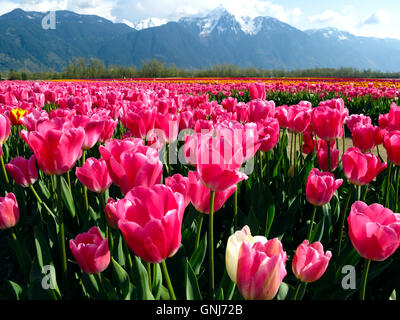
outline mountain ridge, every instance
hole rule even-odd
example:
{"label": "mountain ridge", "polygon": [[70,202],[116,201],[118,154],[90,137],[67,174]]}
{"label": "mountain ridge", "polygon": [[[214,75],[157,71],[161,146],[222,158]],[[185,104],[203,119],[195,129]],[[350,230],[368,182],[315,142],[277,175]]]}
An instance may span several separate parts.
{"label": "mountain ridge", "polygon": [[32,71],[62,70],[76,58],[96,58],[104,61],[106,65],[139,66],[145,61],[155,59],[189,69],[204,68],[224,63],[247,67],[291,70],[295,69],[351,67],[358,69],[368,69],[393,72],[400,70],[400,40],[388,38],[359,37],[348,32],[332,28],[300,30],[273,17],[236,17],[220,6],[202,17],[187,17],[165,23],[155,20],[148,19],[148,24],[141,24],[138,30],[124,23],[114,23],[104,18],[94,15],[83,15],[70,11],[56,11],[56,20],[55,29],[46,30],[42,28],[42,20],[48,13],[26,12],[19,8],[0,16],[0,71],[26,69]]}

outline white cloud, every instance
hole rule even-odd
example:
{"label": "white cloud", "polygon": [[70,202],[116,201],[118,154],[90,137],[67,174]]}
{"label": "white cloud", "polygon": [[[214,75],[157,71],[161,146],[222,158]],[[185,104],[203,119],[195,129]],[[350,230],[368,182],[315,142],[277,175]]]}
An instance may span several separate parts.
{"label": "white cloud", "polygon": [[371,25],[388,24],[391,22],[391,18],[389,14],[385,11],[383,10],[379,10],[375,12],[362,20],[359,24],[359,26]]}

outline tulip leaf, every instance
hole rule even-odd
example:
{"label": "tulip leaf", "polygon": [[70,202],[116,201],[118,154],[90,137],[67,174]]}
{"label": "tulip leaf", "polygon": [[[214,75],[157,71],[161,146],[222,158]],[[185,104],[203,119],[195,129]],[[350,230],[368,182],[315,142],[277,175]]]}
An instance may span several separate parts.
{"label": "tulip leaf", "polygon": [[159,264],[153,264],[153,268],[152,287],[152,291],[154,296],[156,300],[159,300],[161,296],[162,286],[162,273],[161,268]]}
{"label": "tulip leaf", "polygon": [[136,298],[140,300],[154,300],[154,297],[150,291],[149,280],[146,268],[143,265],[139,257],[135,256],[133,260],[133,275],[134,279],[133,279],[136,286]]}
{"label": "tulip leaf", "polygon": [[197,278],[188,260],[186,260],[185,273],[185,278],[186,296],[187,300],[201,300],[202,298],[200,290],[198,283]]}
{"label": "tulip leaf", "polygon": [[219,292],[219,288],[220,290],[221,288],[224,295],[224,300],[231,300],[234,294],[236,285],[230,278],[225,268],[224,269],[224,273],[217,292]]}
{"label": "tulip leaf", "polygon": [[393,290],[393,291],[390,296],[389,299],[390,300],[397,300],[396,290]]}
{"label": "tulip leaf", "polygon": [[290,287],[287,283],[283,282],[282,282],[279,288],[279,290],[277,294],[277,300],[285,300],[287,297],[290,290]]}
{"label": "tulip leaf", "polygon": [[[320,242],[322,238],[324,231],[325,221],[325,217],[322,217],[322,218],[317,224],[314,228],[311,235],[310,239],[310,243],[318,241]],[[318,212],[317,213],[318,215]]]}
{"label": "tulip leaf", "polygon": [[50,199],[51,195],[51,194],[46,186],[42,180],[39,180],[38,183],[42,193],[47,199]]}
{"label": "tulip leaf", "polygon": [[118,285],[120,295],[124,300],[128,300],[130,299],[133,288],[132,284],[131,284],[128,273],[113,259],[115,258],[111,258],[111,260],[113,268],[113,277],[116,281]]}
{"label": "tulip leaf", "polygon": [[100,297],[100,287],[98,283],[93,274],[87,274],[82,272],[82,283],[86,292],[89,294],[90,298],[95,299],[99,299]]}
{"label": "tulip leaf", "polygon": [[29,282],[27,292],[27,298],[30,300],[34,299],[37,300],[58,300],[54,290],[47,290],[50,289],[46,286],[49,284],[46,280],[46,274],[43,273],[43,270],[36,259],[34,259],[29,277]]}
{"label": "tulip leaf", "polygon": [[23,291],[22,287],[18,284],[10,280],[5,280],[3,285],[5,293],[5,297],[4,298],[8,300],[19,300],[23,299]]}
{"label": "tulip leaf", "polygon": [[[50,248],[46,239],[42,232],[36,227],[34,227],[34,238],[37,256],[38,263],[42,270],[46,275],[50,277],[48,280],[54,288],[59,297],[61,296],[60,291],[57,284],[56,273],[52,271],[55,270]],[[52,288],[48,290],[53,290]]]}
{"label": "tulip leaf", "polygon": [[198,247],[194,252],[192,256],[189,261],[196,275],[199,275],[201,266],[202,266],[205,257],[207,252],[207,233],[205,233],[205,235],[201,241],[200,242]]}
{"label": "tulip leaf", "polygon": [[68,184],[64,178],[65,177],[60,177],[61,183],[61,187],[62,199],[68,210],[74,219],[76,214],[75,207],[71,191],[69,188]]}

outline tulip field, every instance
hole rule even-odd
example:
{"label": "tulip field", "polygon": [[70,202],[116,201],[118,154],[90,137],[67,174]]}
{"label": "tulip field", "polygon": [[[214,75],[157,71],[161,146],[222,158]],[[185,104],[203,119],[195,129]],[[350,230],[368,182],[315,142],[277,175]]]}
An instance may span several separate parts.
{"label": "tulip field", "polygon": [[361,300],[396,300],[400,292],[400,203],[400,81],[369,79],[271,79],[212,78],[208,79],[143,79],[32,81],[0,81],[0,300]]}

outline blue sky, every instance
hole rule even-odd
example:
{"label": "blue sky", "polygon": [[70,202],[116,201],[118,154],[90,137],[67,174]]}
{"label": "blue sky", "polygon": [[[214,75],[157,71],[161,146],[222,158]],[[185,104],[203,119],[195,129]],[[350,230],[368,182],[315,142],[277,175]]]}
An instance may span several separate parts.
{"label": "blue sky", "polygon": [[176,20],[184,16],[202,16],[209,10],[221,5],[235,15],[258,16],[273,16],[302,30],[329,27],[334,27],[358,35],[367,36],[400,38],[400,0],[356,0],[350,1],[340,0],[330,1],[300,0],[282,0],[278,1],[248,0],[242,1],[230,0],[96,0],[1,0],[0,15],[8,12],[15,8],[20,8],[30,11],[70,10],[83,14],[95,14],[116,22],[123,22],[130,24],[149,18]]}

